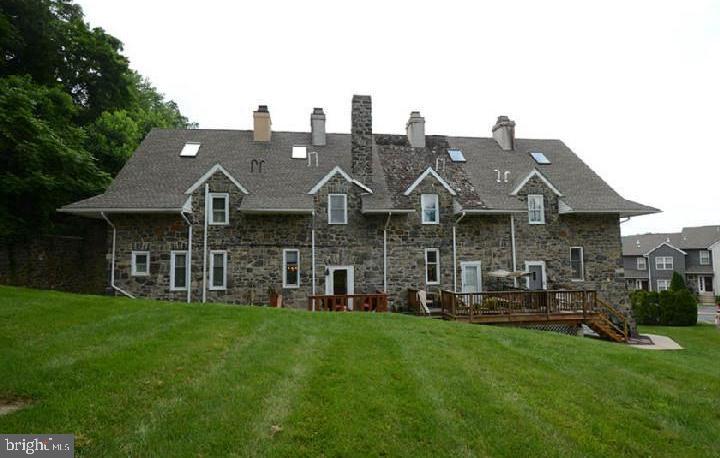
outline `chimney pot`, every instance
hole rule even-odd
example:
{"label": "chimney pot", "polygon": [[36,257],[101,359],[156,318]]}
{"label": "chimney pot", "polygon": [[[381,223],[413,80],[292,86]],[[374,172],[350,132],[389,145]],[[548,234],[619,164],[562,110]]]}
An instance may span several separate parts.
{"label": "chimney pot", "polygon": [[323,109],[324,108],[316,107],[311,115],[311,138],[313,146],[322,146],[326,145],[326,135],[325,124],[326,118]]}
{"label": "chimney pot", "polygon": [[425,136],[425,119],[421,116],[419,111],[412,111],[409,119],[406,125],[406,130],[408,141],[411,147],[426,147]]}
{"label": "chimney pot", "polygon": [[492,127],[492,133],[493,137],[502,149],[507,151],[514,150],[515,144],[515,123],[507,116],[502,115],[498,117],[496,124]]}
{"label": "chimney pot", "polygon": [[271,139],[271,120],[269,111],[267,105],[259,105],[258,109],[253,114],[254,137],[254,141],[259,142],[269,142]]}

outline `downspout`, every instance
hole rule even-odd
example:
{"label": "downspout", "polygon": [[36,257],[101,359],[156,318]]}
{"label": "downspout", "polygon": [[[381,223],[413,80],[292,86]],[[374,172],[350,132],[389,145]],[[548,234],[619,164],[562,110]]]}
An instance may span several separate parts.
{"label": "downspout", "polygon": [[465,216],[467,212],[463,211],[460,216],[455,222],[452,228],[453,244],[453,281],[454,291],[456,292],[458,291],[457,286],[457,258],[456,235],[456,227]]}
{"label": "downspout", "polygon": [[651,272],[650,257],[648,256],[643,256],[646,257],[646,266],[648,271],[649,291],[652,292],[653,290],[653,285],[651,276]]}
{"label": "downspout", "polygon": [[[513,213],[510,215],[511,229],[511,242],[512,256],[513,272],[517,272],[516,246],[515,227],[515,222]],[[514,287],[517,288],[518,286],[518,281],[517,277],[514,277],[513,280]]]}
{"label": "downspout", "polygon": [[192,224],[185,214],[181,210],[180,216],[187,222],[188,226],[188,245],[187,256],[186,275],[187,297],[187,303],[191,303],[191,289],[192,291],[191,283],[192,275],[191,277],[192,255]]}
{"label": "downspout", "polygon": [[[311,232],[311,259],[312,265],[311,270],[312,274],[312,295],[315,296],[316,294],[316,281],[315,258],[315,212],[313,209],[312,213]],[[315,299],[312,302],[312,311],[315,311]]]}
{"label": "downspout", "polygon": [[208,221],[208,206],[209,186],[206,182],[205,185],[204,214],[204,229],[203,233],[204,237],[203,248],[203,267],[202,290],[202,302],[205,303],[206,301],[206,284],[207,256],[207,243]]}
{"label": "downspout", "polygon": [[111,273],[110,286],[115,290],[121,293],[126,296],[134,299],[136,297],[131,294],[116,286],[115,283],[115,258],[116,236],[116,229],[114,225],[107,217],[104,212],[100,212],[101,215],[110,226],[113,232],[112,239],[111,269]]}
{"label": "downspout", "polygon": [[386,295],[387,293],[387,229],[391,220],[392,212],[390,211],[387,218],[383,231],[383,279],[384,285],[383,290]]}

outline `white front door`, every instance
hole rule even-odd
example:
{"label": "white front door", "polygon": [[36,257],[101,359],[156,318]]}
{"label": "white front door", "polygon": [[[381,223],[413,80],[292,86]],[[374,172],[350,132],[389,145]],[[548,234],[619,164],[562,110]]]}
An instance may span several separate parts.
{"label": "white front door", "polygon": [[[325,290],[326,295],[350,295],[354,294],[354,270],[353,266],[327,266],[326,270],[327,274],[325,279],[326,291]],[[352,298],[348,302],[348,308],[352,310]]]}
{"label": "white front door", "polygon": [[470,262],[461,262],[461,268],[462,290],[463,293],[476,293],[482,291],[481,261],[472,261]]}
{"label": "white front door", "polygon": [[698,290],[700,293],[711,292],[713,291],[712,286],[712,277],[706,276],[698,276]]}

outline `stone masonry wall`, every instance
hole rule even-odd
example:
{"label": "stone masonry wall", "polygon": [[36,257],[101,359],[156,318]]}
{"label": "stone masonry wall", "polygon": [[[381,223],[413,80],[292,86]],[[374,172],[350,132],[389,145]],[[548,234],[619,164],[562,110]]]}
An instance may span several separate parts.
{"label": "stone masonry wall", "polygon": [[[229,225],[208,226],[208,250],[219,249],[228,251],[228,277],[226,291],[206,291],[208,301],[263,304],[268,302],[268,288],[273,287],[283,294],[285,306],[304,308],[312,291],[311,229],[316,228],[316,294],[325,294],[327,266],[349,265],[354,267],[355,293],[371,292],[383,289],[383,229],[387,223],[388,291],[392,305],[406,305],[407,288],[454,289],[452,228],[459,215],[453,215],[453,198],[433,177],[427,177],[411,195],[416,213],[388,217],[384,215],[362,215],[361,208],[362,189],[335,175],[314,197],[316,216],[304,215],[249,215],[238,212],[243,195],[220,171],[208,180],[209,192],[227,192],[230,196]],[[598,289],[603,296],[617,304],[627,304],[627,294],[621,272],[621,251],[618,215],[557,215],[558,199],[541,181],[531,180],[520,195],[523,200],[528,193],[543,193],[546,198],[546,225],[529,225],[526,213],[516,214],[515,219],[518,269],[524,269],[525,261],[542,260],[546,263],[549,288]],[[169,292],[170,250],[187,250],[187,225],[179,215],[114,216],[118,228],[116,284],[134,294],[163,299],[186,300],[186,292]],[[466,261],[482,262],[483,286],[487,289],[491,283],[487,273],[499,269],[512,270],[511,224],[509,215],[465,216],[457,226],[457,289],[461,287],[460,263]],[[193,193],[193,211],[192,300],[199,301],[202,296],[204,186]],[[300,288],[282,288],[282,260],[285,247],[300,250]],[[348,195],[348,225],[327,225],[328,193],[344,193]],[[439,194],[440,225],[421,225],[420,196],[423,192]],[[151,251],[151,275],[147,277],[130,277],[130,252],[134,249]],[[438,248],[440,256],[440,285],[425,285],[425,248]],[[584,247],[585,281],[570,281],[570,246]]]}
{"label": "stone masonry wall", "polygon": [[82,218],[71,219],[73,231],[76,235],[70,236],[48,235],[12,244],[0,243],[0,284],[12,285],[44,289],[54,289],[78,293],[103,294],[107,285],[108,268],[105,257],[106,249],[106,222]]}
{"label": "stone masonry wall", "polygon": [[[529,224],[527,214],[516,217],[516,243],[518,268],[523,270],[525,261],[546,261],[548,289],[595,289],[604,298],[617,306],[630,318],[628,295],[623,272],[622,251],[619,218],[617,214],[606,214],[584,215],[578,214],[558,215],[559,198],[539,178],[532,178],[518,194],[523,201],[527,201],[527,194],[542,194],[545,198],[545,218],[546,224],[534,225]],[[571,280],[570,247],[583,247],[584,265],[584,280]]]}

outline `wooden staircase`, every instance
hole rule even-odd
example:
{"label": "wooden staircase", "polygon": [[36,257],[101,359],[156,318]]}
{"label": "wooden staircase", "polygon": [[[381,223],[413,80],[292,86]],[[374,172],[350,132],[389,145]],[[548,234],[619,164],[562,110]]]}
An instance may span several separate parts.
{"label": "wooden staircase", "polygon": [[614,307],[597,296],[596,301],[597,308],[595,313],[589,315],[582,322],[589,327],[599,335],[615,342],[628,342],[629,336],[629,329],[627,318]]}

